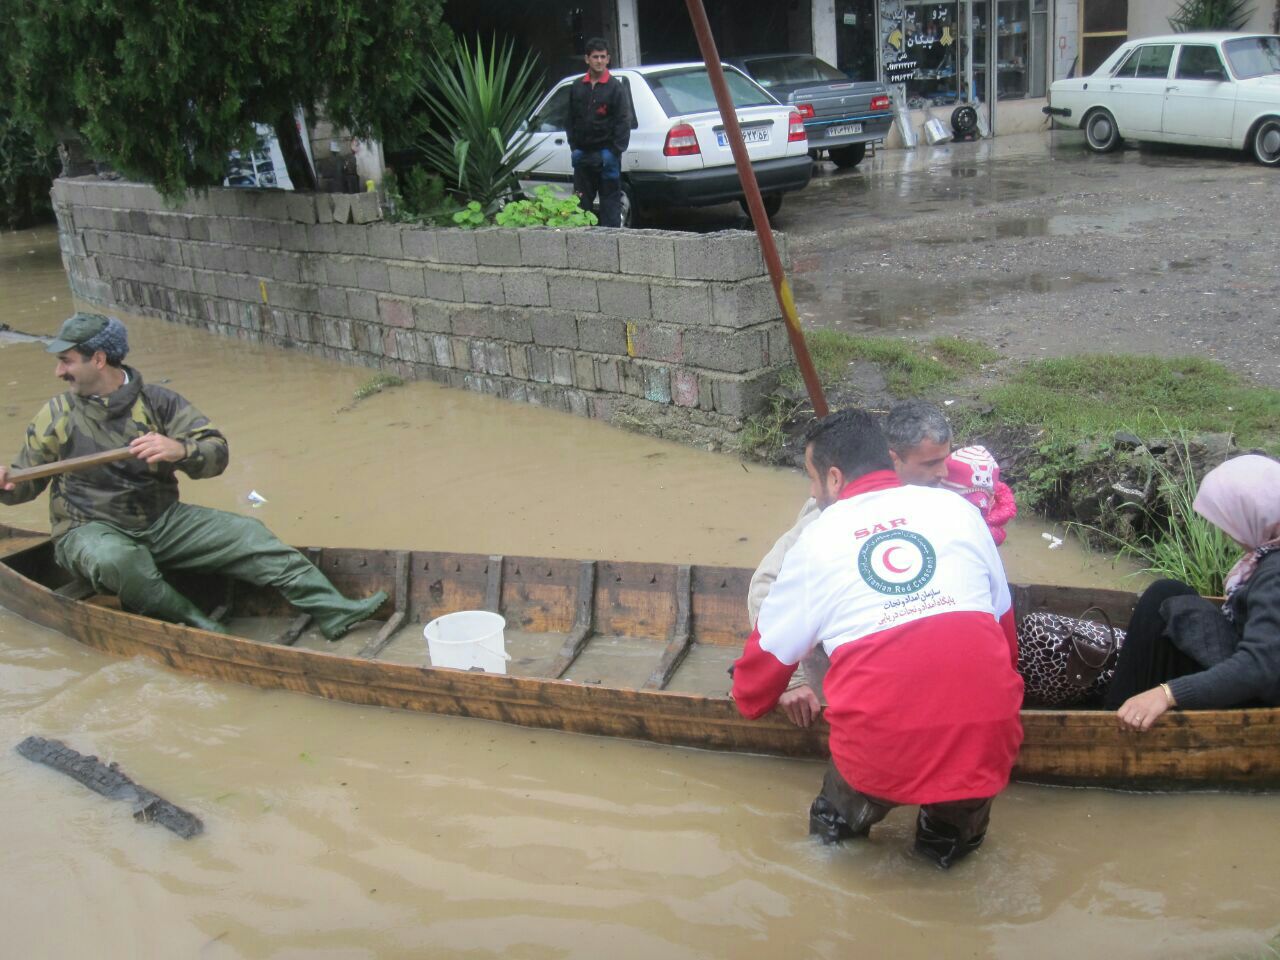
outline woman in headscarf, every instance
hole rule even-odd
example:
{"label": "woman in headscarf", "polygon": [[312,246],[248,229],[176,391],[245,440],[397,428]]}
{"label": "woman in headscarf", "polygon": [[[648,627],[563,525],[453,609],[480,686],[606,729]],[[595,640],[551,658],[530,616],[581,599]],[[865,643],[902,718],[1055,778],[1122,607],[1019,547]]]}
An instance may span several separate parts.
{"label": "woman in headscarf", "polygon": [[1263,456],[1247,455],[1227,461],[1205,475],[1193,507],[1202,516],[1248,550],[1225,578],[1226,602],[1219,608],[1176,580],[1161,580],[1149,587],[1136,606],[1105,703],[1116,711],[1122,725],[1145,731],[1169,708],[1206,709],[1260,704],[1280,706],[1280,463]]}

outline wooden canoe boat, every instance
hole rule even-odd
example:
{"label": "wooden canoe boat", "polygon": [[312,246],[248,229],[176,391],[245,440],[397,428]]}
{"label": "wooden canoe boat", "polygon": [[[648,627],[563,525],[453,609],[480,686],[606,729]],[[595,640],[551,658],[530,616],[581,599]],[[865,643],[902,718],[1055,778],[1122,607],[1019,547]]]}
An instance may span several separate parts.
{"label": "wooden canoe boat", "polygon": [[[728,698],[727,668],[740,650],[745,636],[745,599],[751,571],[721,567],[329,548],[306,551],[341,590],[357,596],[383,588],[392,598],[374,620],[331,645],[295,616],[276,592],[192,577],[178,586],[237,634],[225,636],[125,613],[108,598],[85,596],[56,564],[48,537],[0,525],[0,606],[106,653],[144,657],[192,675],[307,693],[342,701],[682,746],[799,758],[825,757],[824,725],[799,730],[778,711],[755,722],[743,719]],[[1141,789],[1266,789],[1280,786],[1280,708],[1169,713],[1147,734],[1122,731],[1109,711],[1023,710],[1025,738],[1014,777],[1034,782]],[[466,609],[492,609],[506,617],[510,675],[429,667],[421,624],[441,614]],[[1094,604],[1124,623],[1136,597],[1124,592],[1027,585],[1013,587],[1017,610],[1077,613]]]}

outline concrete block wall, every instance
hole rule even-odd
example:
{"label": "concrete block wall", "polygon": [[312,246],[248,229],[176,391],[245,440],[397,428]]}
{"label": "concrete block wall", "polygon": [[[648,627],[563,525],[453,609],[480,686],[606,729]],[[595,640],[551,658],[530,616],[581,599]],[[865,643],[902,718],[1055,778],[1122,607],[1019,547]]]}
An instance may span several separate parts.
{"label": "concrete block wall", "polygon": [[63,258],[75,295],[88,301],[208,329],[227,336],[277,346],[627,425],[663,436],[714,446],[729,444],[745,419],[763,408],[791,351],[754,234],[738,231],[699,235],[659,231],[500,229],[465,231],[381,222],[375,195],[302,195],[270,190],[214,189],[172,209],[148,186],[80,178],[56,180],[53,191]]}

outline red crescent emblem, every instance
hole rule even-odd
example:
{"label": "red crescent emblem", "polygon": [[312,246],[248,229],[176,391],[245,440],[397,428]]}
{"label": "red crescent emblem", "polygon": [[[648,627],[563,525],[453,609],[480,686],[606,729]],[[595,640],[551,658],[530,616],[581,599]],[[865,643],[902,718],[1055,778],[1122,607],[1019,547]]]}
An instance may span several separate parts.
{"label": "red crescent emblem", "polygon": [[897,546],[892,546],[885,551],[881,558],[884,565],[890,572],[897,574],[905,574],[911,567],[899,568],[894,566],[890,561],[891,554],[896,551],[903,548]]}

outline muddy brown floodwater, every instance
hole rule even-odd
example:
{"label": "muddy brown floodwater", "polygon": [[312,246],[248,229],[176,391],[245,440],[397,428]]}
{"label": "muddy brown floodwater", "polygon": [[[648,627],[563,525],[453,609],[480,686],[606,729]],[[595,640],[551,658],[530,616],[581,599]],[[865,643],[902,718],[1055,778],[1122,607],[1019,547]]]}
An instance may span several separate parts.
{"label": "muddy brown floodwater", "polygon": [[[0,907],[6,957],[509,957],[524,958],[958,956],[1270,957],[1280,927],[1276,799],[1265,796],[1151,796],[1014,786],[998,802],[991,837],[981,854],[943,875],[908,854],[911,814],[895,811],[870,842],[826,849],[807,838],[805,813],[821,773],[817,764],[698,752],[367,708],[186,678],[145,662],[109,659],[0,611],[0,871],[7,881]],[[292,542],[751,565],[790,521],[806,489],[800,476],[617,431],[595,423],[424,384],[408,384],[346,408],[369,373],[129,317],[134,363],[150,380],[167,380],[220,424],[232,442],[232,465],[221,478],[184,485],[187,499],[246,513],[251,489],[268,499],[255,514]],[[185,843],[11,751],[32,732],[117,762],[132,778],[203,817],[207,833]],[[48,334],[72,308],[50,231],[0,236],[0,320],[29,333]],[[58,387],[39,344],[0,334],[0,445],[16,450],[28,416]],[[1012,578],[1117,584],[1125,573],[1068,545],[1050,552],[1034,523],[1020,526],[1005,553]],[[3,512],[5,521],[47,529],[44,500]]]}

